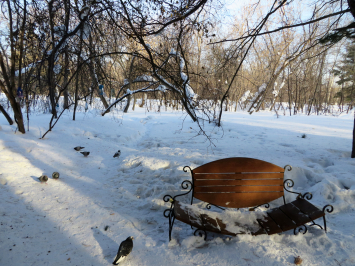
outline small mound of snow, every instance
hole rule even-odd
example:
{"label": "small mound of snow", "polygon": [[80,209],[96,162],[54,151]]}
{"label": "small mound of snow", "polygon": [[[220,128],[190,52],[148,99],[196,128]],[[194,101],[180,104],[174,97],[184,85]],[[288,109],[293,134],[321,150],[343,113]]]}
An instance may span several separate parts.
{"label": "small mound of snow", "polygon": [[182,245],[186,247],[188,249],[192,249],[197,248],[202,246],[206,243],[203,237],[197,236],[190,236],[182,241]]}
{"label": "small mound of snow", "polygon": [[7,183],[7,179],[3,177],[0,177],[0,184],[2,185],[6,185]]}
{"label": "small mound of snow", "polygon": [[179,245],[176,239],[171,239],[171,241],[169,241],[168,246],[170,248],[176,247],[179,246]]}
{"label": "small mound of snow", "polygon": [[86,131],[86,133],[85,131],[83,135],[87,137],[94,137],[94,134],[92,132]]}
{"label": "small mound of snow", "polygon": [[157,158],[147,157],[132,157],[125,160],[124,161],[124,165],[123,167],[127,169],[129,168],[133,168],[137,167],[141,165],[144,167],[154,171],[157,170],[162,169],[166,169],[170,167],[170,162],[166,160],[162,160]]}

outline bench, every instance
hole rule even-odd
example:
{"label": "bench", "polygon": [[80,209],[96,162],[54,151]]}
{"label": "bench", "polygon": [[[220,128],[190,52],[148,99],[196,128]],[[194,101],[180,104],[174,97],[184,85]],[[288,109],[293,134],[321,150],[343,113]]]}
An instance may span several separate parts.
{"label": "bench", "polygon": [[[283,168],[268,162],[251,158],[236,157],[214,161],[198,167],[192,170],[188,165],[183,168],[184,172],[190,171],[192,179],[183,181],[181,187],[187,191],[176,196],[164,195],[163,201],[171,203],[170,208],[164,211],[164,216],[169,219],[169,242],[171,238],[171,234],[175,219],[179,220],[196,228],[194,235],[198,233],[207,237],[207,231],[233,236],[243,233],[250,233],[254,235],[266,234],[270,235],[294,229],[294,235],[300,232],[307,233],[306,224],[315,225],[326,231],[326,225],[325,212],[331,213],[334,207],[330,205],[324,206],[322,210],[310,203],[312,193],[298,193],[290,190],[294,185],[293,180],[289,179],[284,180],[284,171],[291,171],[292,167],[288,164]],[[238,232],[230,230],[231,222],[224,222],[222,218],[209,214],[202,210],[200,211],[193,207],[193,200],[197,199],[207,203],[206,208],[210,209],[212,205],[220,209],[231,208],[249,208],[250,212],[263,205],[269,209],[269,202],[282,197],[284,204],[279,207],[266,211],[265,216],[255,221],[252,229]],[[180,202],[175,199],[191,193],[191,205]],[[297,198],[290,203],[286,203],[284,191],[296,194]],[[322,217],[324,228],[313,221]],[[233,222],[236,226],[240,225],[237,219]]]}

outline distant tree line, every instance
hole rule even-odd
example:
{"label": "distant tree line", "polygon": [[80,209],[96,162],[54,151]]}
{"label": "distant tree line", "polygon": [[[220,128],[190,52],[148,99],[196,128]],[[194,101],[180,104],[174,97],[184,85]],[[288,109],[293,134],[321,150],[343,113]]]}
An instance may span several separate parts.
{"label": "distant tree line", "polygon": [[[242,109],[252,113],[262,110],[271,110],[291,115],[301,112],[308,114],[332,112],[331,106],[338,105],[341,112],[353,107],[353,89],[350,54],[351,45],[344,55],[344,37],[351,38],[354,30],[352,1],[316,1],[310,18],[305,20],[296,12],[300,1],[275,0],[270,7],[259,5],[245,7],[242,16],[235,17],[233,27],[228,27],[218,16],[222,9],[221,4],[216,1],[198,0],[135,0],[131,1],[87,0],[72,1],[68,0],[33,1],[5,0],[1,2],[0,24],[7,26],[0,29],[0,88],[5,94],[11,106],[19,131],[25,133],[22,103],[27,110],[38,95],[47,96],[52,116],[49,126],[50,131],[64,111],[72,107],[74,120],[79,101],[85,101],[90,105],[96,96],[103,103],[102,115],[106,114],[119,103],[124,101],[124,112],[128,112],[130,107],[134,109],[138,98],[142,106],[147,99],[157,99],[162,104],[182,108],[191,119],[201,125],[204,120],[221,126],[222,111]],[[59,114],[57,109],[60,97],[65,98]],[[4,107],[0,105],[0,111],[12,122]]]}

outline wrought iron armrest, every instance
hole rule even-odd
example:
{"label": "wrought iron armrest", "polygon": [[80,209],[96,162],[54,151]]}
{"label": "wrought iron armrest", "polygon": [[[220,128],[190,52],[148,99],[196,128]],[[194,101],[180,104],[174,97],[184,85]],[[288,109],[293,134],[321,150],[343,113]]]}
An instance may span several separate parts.
{"label": "wrought iron armrest", "polygon": [[[176,198],[181,196],[186,195],[192,191],[191,203],[192,205],[193,197],[193,186],[194,188],[193,182],[193,178],[192,181],[186,180],[184,180],[181,184],[182,189],[188,189],[190,185],[190,187],[189,191],[186,192],[181,194],[175,195],[174,197],[170,195],[165,195],[163,198],[164,202],[170,202],[171,204],[170,208],[165,210],[164,211],[164,217],[169,218],[169,242],[171,239],[171,234],[175,219],[174,210],[174,203]],[[184,172],[188,172],[186,168],[188,168],[192,174],[192,172],[191,168],[189,166],[185,166],[183,169]]]}
{"label": "wrought iron armrest", "polygon": [[[192,191],[192,196],[191,203],[192,205],[193,193],[193,189],[194,185],[193,182],[193,178],[192,181],[188,180],[184,180],[181,184],[182,189],[188,189],[190,187],[189,191],[186,192],[181,194],[176,195],[173,197],[170,195],[165,195],[163,198],[164,202],[169,202],[169,201],[173,204],[175,200],[175,198],[185,195],[186,195]],[[183,169],[184,172],[187,172],[186,168],[187,168],[192,172],[191,168],[189,166],[185,166]]]}
{"label": "wrought iron armrest", "polygon": [[[297,199],[299,198],[304,199],[311,200],[313,196],[310,192],[307,192],[303,194],[301,193],[288,190],[288,188],[292,188],[294,185],[294,181],[291,179],[286,179],[283,184],[284,190],[290,193],[297,194]],[[292,170],[292,166],[288,165],[287,164],[284,168],[285,170],[290,171]],[[283,195],[284,201],[285,205],[286,203],[285,198]]]}

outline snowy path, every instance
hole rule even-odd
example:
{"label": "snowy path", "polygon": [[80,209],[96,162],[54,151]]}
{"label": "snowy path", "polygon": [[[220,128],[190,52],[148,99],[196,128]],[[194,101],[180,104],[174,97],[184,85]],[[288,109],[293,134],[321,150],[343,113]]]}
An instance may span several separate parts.
{"label": "snowy path", "polygon": [[[71,115],[64,116],[51,133],[42,141],[38,137],[45,132],[49,119],[48,115],[31,116],[31,129],[26,135],[14,134],[14,127],[6,125],[5,117],[0,116],[0,265],[110,265],[121,241],[131,235],[135,237],[132,256],[123,265],[291,265],[295,256],[301,256],[305,265],[355,265],[355,214],[354,210],[355,196],[355,162],[350,158],[352,115],[340,117],[310,117],[300,116],[276,118],[272,113],[261,113],[250,116],[244,113],[225,113],[223,130],[206,125],[217,146],[212,148],[203,136],[195,137],[198,131],[195,124],[184,120],[180,115],[167,112],[146,115],[142,110],[125,115],[122,121],[109,116],[103,118],[92,113],[78,115],[77,121],[71,121]],[[294,236],[292,231],[280,235],[255,237],[245,236],[232,238],[210,234],[207,242],[191,235],[192,231],[188,226],[177,221],[173,231],[173,242],[168,243],[168,221],[163,216],[163,210],[167,207],[162,200],[165,194],[179,194],[181,182],[191,177],[181,169],[186,165],[193,167],[218,159],[238,156],[251,157],[269,161],[281,166],[291,164],[295,169],[286,176],[294,179],[296,190],[313,192],[314,198],[313,203],[319,206],[334,204],[335,212],[328,215],[328,234],[312,226],[306,235]],[[61,173],[59,180],[50,180],[42,185],[36,178],[42,174],[51,175],[55,170]],[[72,149],[80,144],[91,154],[86,158]],[[119,149],[122,153],[120,158],[113,158],[113,154]],[[307,137],[302,139],[303,132]]]}

